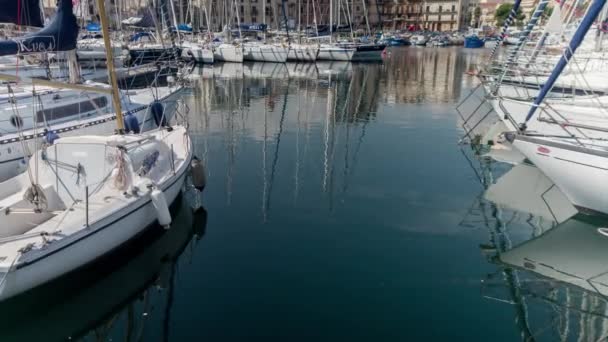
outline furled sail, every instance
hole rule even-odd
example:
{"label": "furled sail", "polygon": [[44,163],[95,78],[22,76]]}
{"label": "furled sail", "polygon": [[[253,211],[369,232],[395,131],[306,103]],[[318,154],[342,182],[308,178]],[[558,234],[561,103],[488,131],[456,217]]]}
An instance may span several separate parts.
{"label": "furled sail", "polygon": [[78,26],[76,17],[73,13],[72,4],[71,0],[59,0],[57,12],[49,25],[37,32],[8,40],[0,41],[0,56],[21,54],[66,51],[75,49],[78,33]]}
{"label": "furled sail", "polygon": [[27,26],[38,27],[42,27],[44,22],[42,11],[40,7],[40,0],[22,0],[18,1],[14,0],[0,0],[0,7],[3,11],[0,11],[0,23],[10,23]]}

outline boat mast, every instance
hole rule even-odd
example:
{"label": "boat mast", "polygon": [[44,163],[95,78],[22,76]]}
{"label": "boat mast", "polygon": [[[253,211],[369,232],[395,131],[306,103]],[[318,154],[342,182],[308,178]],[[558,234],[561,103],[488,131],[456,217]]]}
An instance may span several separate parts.
{"label": "boat mast", "polygon": [[329,13],[329,19],[330,27],[329,25],[330,30],[329,32],[330,38],[329,36],[330,44],[332,43],[333,29],[333,0],[330,0]]}
{"label": "boat mast", "polygon": [[[170,4],[171,8],[169,9],[171,10],[175,29],[178,42],[179,45],[181,45],[181,38],[178,27],[179,23],[178,25],[176,14],[173,2],[174,1],[168,0]],[[184,14],[182,13],[181,12],[183,12],[181,4],[180,3],[180,15]],[[170,28],[168,24],[167,27],[170,33]]]}
{"label": "boat mast", "polygon": [[106,54],[108,74],[112,91],[112,98],[114,107],[116,114],[117,127],[120,134],[124,133],[124,120],[123,118],[121,104],[116,76],[114,68],[113,52],[110,40],[109,25],[105,7],[104,0],[97,0],[102,31]]}
{"label": "boat mast", "polygon": [[594,0],[590,6],[585,17],[583,19],[573,36],[567,48],[564,50],[560,59],[553,71],[541,89],[529,111],[521,128],[522,131],[525,131],[527,123],[535,113],[537,109],[553,86],[559,76],[572,58],[575,52],[583,40],[585,35],[601,11],[607,0]]}
{"label": "boat mast", "polygon": [[298,24],[297,28],[298,36],[298,43],[301,44],[301,0],[298,0],[297,4],[298,8]]}
{"label": "boat mast", "polygon": [[[362,2],[364,13],[364,14],[366,25],[367,30],[370,37],[371,39],[371,29],[369,24],[368,15],[366,4],[366,0],[361,0]],[[353,17],[354,15],[354,10],[353,12]],[[515,0],[518,1],[522,1],[520,0]]]}
{"label": "boat mast", "polygon": [[514,3],[510,13],[506,20],[504,22],[502,33],[499,35],[497,43],[494,47],[488,59],[491,62],[499,46],[501,46],[503,41],[507,34],[508,29],[512,22],[514,20],[521,3],[521,0],[515,0],[515,3]]}
{"label": "boat mast", "polygon": [[[263,15],[262,20],[263,18],[263,23],[265,26],[266,22],[266,0],[264,0],[262,1],[263,7]],[[266,29],[264,29],[263,32],[263,37],[264,43],[266,40]]]}

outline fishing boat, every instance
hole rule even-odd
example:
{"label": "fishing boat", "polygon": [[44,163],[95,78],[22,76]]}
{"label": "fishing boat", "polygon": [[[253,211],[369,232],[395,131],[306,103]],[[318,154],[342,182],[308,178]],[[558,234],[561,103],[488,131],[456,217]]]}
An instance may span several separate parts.
{"label": "fishing boat", "polygon": [[[112,100],[116,113],[117,135],[105,136],[85,135],[61,138],[40,144],[28,163],[26,172],[10,180],[0,183],[0,205],[3,209],[0,219],[0,226],[5,227],[0,234],[0,299],[10,298],[88,264],[132,239],[157,221],[165,227],[172,221],[168,208],[179,193],[192,157],[191,141],[184,126],[163,127],[145,133],[123,134],[130,126],[124,124],[116,77],[113,73],[113,59],[104,2],[98,1],[110,75]],[[60,0],[58,13],[50,27],[61,29],[74,22],[71,1]],[[49,43],[59,36],[33,36],[28,38],[38,43]],[[64,32],[47,30],[46,34]],[[91,92],[97,87],[88,87]]]}
{"label": "fishing boat", "polygon": [[485,46],[485,41],[478,36],[476,35],[469,35],[465,37],[464,46],[466,48],[481,48]]}

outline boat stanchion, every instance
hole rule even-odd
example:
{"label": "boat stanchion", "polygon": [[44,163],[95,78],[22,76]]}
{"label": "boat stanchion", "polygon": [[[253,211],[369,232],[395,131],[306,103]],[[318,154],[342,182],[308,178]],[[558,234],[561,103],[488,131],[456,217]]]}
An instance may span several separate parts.
{"label": "boat stanchion", "polygon": [[89,188],[87,185],[85,188],[85,219],[86,227],[89,227]]}
{"label": "boat stanchion", "polygon": [[176,174],[175,168],[174,153],[174,146],[175,145],[171,144],[171,156],[170,154],[171,162],[171,168],[174,175]]}

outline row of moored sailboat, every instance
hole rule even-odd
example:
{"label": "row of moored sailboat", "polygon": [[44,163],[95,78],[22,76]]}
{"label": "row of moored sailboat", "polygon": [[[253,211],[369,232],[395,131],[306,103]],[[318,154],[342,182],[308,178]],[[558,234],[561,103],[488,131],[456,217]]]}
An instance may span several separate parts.
{"label": "row of moored sailboat", "polygon": [[[605,182],[608,176],[608,96],[605,81],[607,66],[605,22],[607,18],[606,0],[564,1],[555,5],[552,16],[541,23],[541,18],[550,1],[540,0],[527,25],[521,32],[518,43],[500,53],[497,48],[492,51],[489,63],[476,74],[480,81],[479,87],[459,105],[466,133],[464,137],[482,148],[483,153],[502,162],[534,165],[552,181],[579,211],[608,214],[608,187]],[[584,14],[576,10],[581,4],[588,8]],[[511,16],[505,23],[504,33],[513,21]],[[481,103],[472,104],[473,98],[481,98]],[[516,1],[514,14],[521,1]]]}

